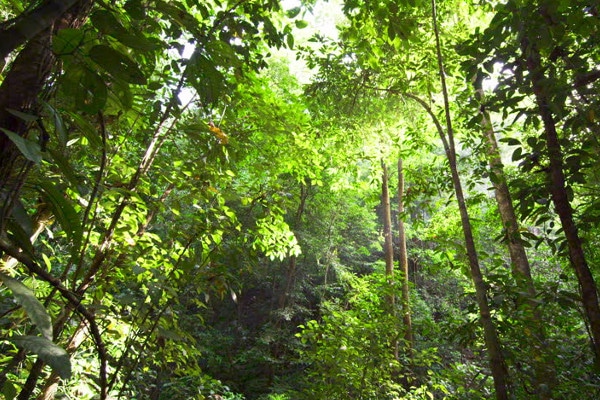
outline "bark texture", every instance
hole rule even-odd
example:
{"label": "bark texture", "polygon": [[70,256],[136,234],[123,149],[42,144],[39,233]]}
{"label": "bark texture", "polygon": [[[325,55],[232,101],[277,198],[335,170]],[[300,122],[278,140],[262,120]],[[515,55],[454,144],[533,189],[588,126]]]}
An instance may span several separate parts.
{"label": "bark texture", "polygon": [[508,400],[510,396],[510,387],[508,371],[505,362],[500,341],[492,319],[487,297],[487,287],[480,268],[469,216],[457,167],[453,128],[450,112],[449,99],[445,77],[444,64],[441,49],[441,45],[437,20],[436,1],[431,0],[433,27],[435,36],[438,67],[443,96],[446,125],[446,136],[437,123],[438,130],[442,139],[450,166],[453,185],[460,213],[471,277],[475,286],[477,304],[479,308],[480,320],[484,333],[484,338],[488,353],[488,357],[493,378],[497,400]]}
{"label": "bark texture", "polygon": [[[480,111],[482,119],[481,124],[486,145],[487,155],[497,206],[504,230],[511,261],[511,269],[512,275],[516,282],[520,296],[517,306],[523,310],[523,322],[531,328],[525,338],[534,360],[535,377],[533,383],[539,399],[552,399],[552,389],[556,383],[555,369],[553,361],[546,358],[544,349],[545,337],[542,316],[535,301],[536,291],[532,277],[530,265],[519,231],[520,227],[516,215],[507,183],[493,127],[488,113],[482,105]],[[484,104],[484,96],[480,78],[475,81],[475,89],[480,99],[481,103]]]}
{"label": "bark texture", "polygon": [[[25,44],[12,63],[0,86],[0,128],[10,131],[26,138],[31,125],[9,111],[14,110],[35,115],[39,111],[38,99],[45,94],[48,79],[56,63],[56,56],[51,52],[52,35],[62,28],[76,28],[81,26],[86,20],[94,0],[80,0],[76,2],[71,0],[66,2],[60,2],[60,14],[55,7],[37,9],[30,15],[23,16],[16,25],[0,32],[0,38],[11,34],[13,28],[24,21],[38,21],[30,23],[40,27],[35,35],[27,34]],[[26,178],[31,162],[25,159],[17,148],[4,133],[0,132],[0,222],[0,233],[5,229],[4,219],[10,214],[14,202],[18,200],[21,188]],[[40,144],[43,149],[48,138],[41,135]],[[48,1],[42,5],[56,2]],[[64,4],[73,6],[64,8]]]}
{"label": "bark texture", "polygon": [[528,76],[535,96],[537,107],[543,123],[547,154],[549,161],[550,192],[555,210],[559,217],[567,243],[571,263],[576,273],[581,293],[583,306],[589,327],[593,349],[597,366],[600,367],[600,307],[598,301],[597,287],[592,273],[586,260],[582,244],[573,215],[573,211],[568,196],[563,167],[563,155],[557,131],[555,119],[551,109],[551,103],[547,88],[547,78],[542,67],[540,54],[537,48],[526,37],[521,40],[521,48],[528,72]]}

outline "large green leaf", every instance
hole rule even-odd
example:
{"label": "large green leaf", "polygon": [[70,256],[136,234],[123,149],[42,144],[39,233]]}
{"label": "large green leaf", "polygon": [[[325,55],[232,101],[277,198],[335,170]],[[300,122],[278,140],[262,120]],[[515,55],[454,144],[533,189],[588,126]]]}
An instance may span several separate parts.
{"label": "large green leaf", "polygon": [[12,341],[18,346],[23,348],[35,354],[46,363],[51,366],[54,371],[63,379],[69,379],[71,376],[71,364],[69,355],[64,349],[58,346],[51,341],[43,337],[33,336],[17,336],[10,339]]}
{"label": "large green leaf", "polygon": [[136,84],[146,84],[146,78],[136,62],[125,55],[110,47],[105,45],[95,45],[89,52],[90,58],[97,64],[113,76],[114,78],[121,79],[126,82]]}
{"label": "large green leaf", "polygon": [[102,140],[97,130],[87,119],[80,115],[76,113],[72,112],[67,112],[72,122],[79,130],[88,141],[93,148],[101,148],[102,144]]}
{"label": "large green leaf", "polygon": [[41,332],[43,336],[49,340],[53,338],[52,322],[50,317],[42,303],[37,299],[32,291],[20,281],[2,273],[0,273],[0,278],[11,291],[18,304],[20,304],[27,313],[32,322],[36,325],[37,329]]}
{"label": "large green leaf", "polygon": [[77,29],[70,28],[66,28],[58,31],[53,39],[52,44],[52,48],[55,54],[60,55],[66,55],[71,54],[82,44],[84,40],[85,32],[81,30]]}
{"label": "large green leaf", "polygon": [[157,43],[150,40],[144,36],[141,32],[133,31],[128,31],[115,16],[113,13],[107,10],[98,10],[92,14],[91,19],[95,27],[101,32],[117,39],[118,41],[131,48],[146,51],[154,50],[158,47]]}
{"label": "large green leaf", "polygon": [[105,106],[107,98],[107,87],[102,78],[94,72],[85,69],[80,77],[79,84],[75,96],[76,106],[81,110],[90,114],[94,114],[101,110]]}
{"label": "large green leaf", "polygon": [[59,223],[73,243],[73,248],[75,252],[78,249],[82,239],[83,231],[79,217],[77,212],[69,199],[65,196],[63,192],[57,188],[53,182],[49,180],[43,180],[38,183],[43,198],[49,203],[56,218]]}
{"label": "large green leaf", "polygon": [[0,129],[17,147],[24,157],[33,162],[37,164],[41,162],[42,158],[42,154],[40,145],[35,142],[22,137],[15,133],[4,128],[0,128]]}
{"label": "large green leaf", "polygon": [[190,82],[196,90],[201,98],[204,104],[212,104],[224,93],[225,87],[224,77],[209,59],[199,53],[195,53],[190,60],[189,69]]}

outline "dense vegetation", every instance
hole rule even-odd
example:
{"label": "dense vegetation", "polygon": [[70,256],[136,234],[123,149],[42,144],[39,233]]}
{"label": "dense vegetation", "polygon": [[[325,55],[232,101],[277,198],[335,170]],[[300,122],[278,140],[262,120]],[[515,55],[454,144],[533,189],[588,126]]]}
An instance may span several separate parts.
{"label": "dense vegetation", "polygon": [[[350,0],[327,6],[344,17],[334,38],[321,31],[314,1],[288,7],[275,0],[117,0],[44,0],[25,2],[1,0],[0,48],[3,61],[0,81],[0,391],[6,399],[444,399],[600,399],[600,309],[596,282],[600,273],[600,122],[596,114],[600,101],[600,10],[595,2],[576,0],[501,1],[413,0]],[[300,84],[284,54],[293,54],[311,69],[310,82]]]}

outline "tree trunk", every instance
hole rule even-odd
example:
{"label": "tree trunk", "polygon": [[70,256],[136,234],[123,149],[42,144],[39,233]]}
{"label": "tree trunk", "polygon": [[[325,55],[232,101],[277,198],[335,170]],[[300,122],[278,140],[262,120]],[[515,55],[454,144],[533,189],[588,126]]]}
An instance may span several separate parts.
{"label": "tree trunk", "polygon": [[[386,266],[385,273],[388,283],[392,285],[393,289],[393,281],[394,269],[392,228],[391,217],[391,209],[389,193],[389,176],[387,166],[383,160],[381,163],[383,172],[382,175],[382,195],[383,217],[384,249],[385,264]],[[393,292],[387,296],[386,305],[389,313],[394,316],[395,314],[395,296]],[[394,339],[391,344],[395,359],[399,359],[399,351],[398,340]]]}
{"label": "tree trunk", "polygon": [[404,190],[404,180],[402,160],[400,157],[398,160],[398,235],[400,259],[399,261],[401,270],[403,274],[402,289],[402,310],[405,333],[404,337],[409,355],[412,357],[413,353],[413,344],[414,340],[413,336],[412,327],[409,290],[409,270],[407,252],[406,237],[404,223],[404,204],[403,200]]}
{"label": "tree trunk", "polygon": [[509,400],[509,380],[508,371],[505,363],[499,338],[495,327],[493,323],[487,298],[487,286],[483,278],[479,264],[478,257],[473,237],[471,225],[457,167],[453,128],[450,113],[449,99],[445,77],[437,19],[436,2],[431,0],[433,26],[435,37],[438,68],[442,90],[447,131],[445,136],[439,124],[436,124],[444,146],[451,170],[452,180],[460,213],[470,271],[474,285],[480,314],[480,320],[484,333],[484,337],[487,349],[491,372],[494,380],[494,384],[497,400]]}
{"label": "tree trunk", "polygon": [[[382,161],[382,167],[383,171],[382,178],[382,195],[383,217],[384,248],[384,253],[386,269],[385,271],[386,275],[389,279],[393,278],[394,269],[393,250],[392,230],[391,223],[391,209],[389,193],[389,187],[388,183],[389,179],[387,165]],[[390,303],[393,304],[394,300],[391,299]]]}
{"label": "tree trunk", "polygon": [[541,64],[539,50],[525,37],[521,42],[521,49],[529,72],[528,76],[531,82],[539,113],[543,122],[547,153],[550,163],[549,168],[551,197],[556,211],[560,219],[567,243],[571,263],[574,268],[579,284],[584,309],[589,325],[592,345],[597,367],[600,367],[600,307],[598,301],[597,287],[594,278],[586,260],[581,240],[573,218],[573,212],[568,196],[563,168],[563,157],[549,98],[546,87],[548,80],[544,74]]}
{"label": "tree trunk", "polygon": [[542,317],[535,301],[536,291],[532,277],[529,261],[520,235],[518,222],[507,183],[493,127],[488,113],[484,107],[484,94],[481,84],[481,79],[479,78],[475,80],[476,93],[482,105],[480,111],[482,119],[481,124],[487,149],[487,157],[490,168],[491,178],[499,213],[505,233],[511,261],[511,271],[517,285],[519,296],[517,307],[524,310],[523,322],[534,334],[525,334],[525,339],[531,350],[535,375],[534,385],[540,399],[552,399],[552,389],[556,383],[554,361],[545,356],[544,344],[545,336]]}
{"label": "tree trunk", "polygon": [[[60,28],[71,27],[75,28],[81,26],[87,17],[93,1],[89,0],[81,0],[77,2],[70,1],[62,3],[76,5],[65,11],[58,13],[54,7],[36,9],[32,15],[25,16],[22,21],[30,21],[35,25],[40,25],[39,19],[46,21],[41,25],[44,29],[36,29],[36,34],[25,39],[30,39],[16,57],[0,86],[0,128],[13,132],[25,138],[30,124],[10,113],[8,109],[36,115],[38,107],[37,101],[44,89],[53,67],[56,63],[56,59],[51,50],[51,36]],[[3,210],[0,216],[0,233],[5,229],[4,219],[9,214],[13,204],[18,199],[21,188],[26,178],[31,162],[25,159],[17,148],[4,133],[0,132],[0,199]],[[0,37],[11,32],[12,27],[0,33]],[[40,137],[42,148],[48,138]],[[43,11],[48,13],[43,15],[34,13]]]}

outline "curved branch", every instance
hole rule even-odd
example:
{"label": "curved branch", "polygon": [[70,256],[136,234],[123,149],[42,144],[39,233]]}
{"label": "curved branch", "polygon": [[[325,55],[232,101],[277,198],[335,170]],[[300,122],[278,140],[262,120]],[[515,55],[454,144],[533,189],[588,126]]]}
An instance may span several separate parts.
{"label": "curved branch", "polygon": [[81,299],[62,285],[61,281],[42,268],[28,255],[18,249],[13,245],[4,237],[0,237],[0,250],[21,262],[31,273],[36,275],[54,287],[82,317],[86,319],[89,324],[90,332],[94,339],[98,351],[100,364],[100,381],[101,399],[106,399],[106,383],[107,353],[97,324],[94,315],[81,303]]}
{"label": "curved branch", "polygon": [[448,140],[441,124],[439,120],[429,105],[422,99],[415,95],[408,93],[403,93],[403,95],[415,101],[425,109],[430,116],[432,120],[435,125],[441,140],[443,144],[444,149],[447,154],[451,154],[451,148],[448,142]]}
{"label": "curved branch", "polygon": [[0,58],[5,58],[18,47],[31,39],[41,32],[48,28],[66,11],[75,4],[78,0],[49,0],[39,6],[30,13],[22,18],[9,28],[0,32]]}
{"label": "curved branch", "polygon": [[424,108],[427,113],[431,118],[438,132],[440,138],[442,142],[445,151],[449,156],[451,153],[451,148],[441,123],[429,105],[422,99],[418,96],[395,89],[391,88],[386,88],[366,87],[369,89],[380,91],[388,92],[389,93],[407,97],[415,101]]}

